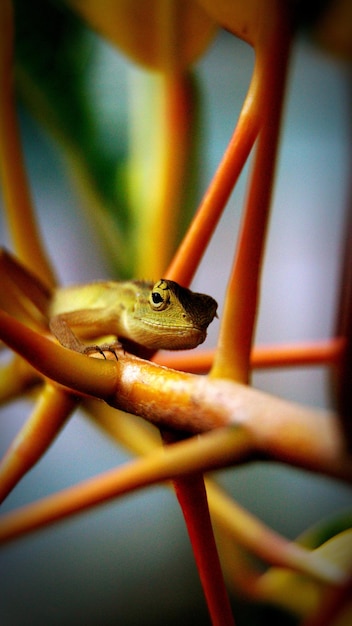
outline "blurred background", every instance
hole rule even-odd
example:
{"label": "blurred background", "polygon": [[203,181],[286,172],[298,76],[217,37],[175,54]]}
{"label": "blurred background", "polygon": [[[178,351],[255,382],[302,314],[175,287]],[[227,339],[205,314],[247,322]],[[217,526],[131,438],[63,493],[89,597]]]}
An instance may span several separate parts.
{"label": "blurred background", "polygon": [[[126,626],[209,622],[181,514],[172,492],[160,486],[120,500],[30,536],[3,549],[0,557],[1,583],[0,621],[3,626],[47,625],[88,626],[119,624]],[[301,36],[294,47],[285,110],[273,208],[262,283],[262,299],[257,331],[257,343],[275,343],[327,338],[334,332],[342,247],[344,241],[350,159],[350,120],[349,67],[315,46],[306,38]],[[63,283],[80,282],[106,277],[110,272],[102,246],[84,212],[84,208],[57,147],[24,108],[20,110],[27,167],[41,227],[51,257]],[[294,538],[313,524],[351,504],[351,488],[325,478],[270,463],[255,463],[218,473],[218,478],[240,503],[286,537]],[[202,104],[199,134],[202,148],[199,200],[220,160],[233,129],[247,89],[253,66],[253,53],[250,47],[222,31],[195,67]],[[3,506],[4,512],[125,462],[130,456],[102,434],[81,412],[75,413],[45,456],[18,486]],[[128,110],[128,88],[141,71],[91,33],[91,53],[94,57],[89,83],[94,107],[106,126],[106,135],[126,142],[124,126]],[[235,190],[192,286],[216,298],[221,307],[233,253],[245,190],[247,168]],[[318,407],[331,407],[328,371],[316,367],[254,372],[253,385],[281,397]],[[21,399],[1,409],[0,445],[3,452],[28,415],[32,405],[30,399]],[[219,326],[216,320],[211,327],[206,347],[215,345]],[[4,222],[0,220],[0,244],[10,246]],[[248,608],[237,623],[249,624]]]}

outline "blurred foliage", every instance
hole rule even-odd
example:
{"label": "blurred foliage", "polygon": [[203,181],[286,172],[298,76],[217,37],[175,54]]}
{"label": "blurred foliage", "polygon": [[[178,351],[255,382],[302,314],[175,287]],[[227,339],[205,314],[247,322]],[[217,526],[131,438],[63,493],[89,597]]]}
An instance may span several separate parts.
{"label": "blurred foliage", "polygon": [[302,535],[298,537],[297,542],[304,547],[314,550],[332,538],[348,530],[352,529],[352,510],[339,512],[330,518],[321,521],[317,524],[306,530]]}
{"label": "blurred foliage", "polygon": [[128,224],[128,217],[126,191],[123,170],[127,155],[126,136],[122,131],[120,142],[106,140],[106,133],[102,132],[99,118],[92,109],[88,93],[88,78],[95,59],[96,43],[90,32],[78,17],[59,2],[44,0],[33,0],[29,3],[23,0],[14,0],[16,33],[15,50],[16,78],[19,95],[36,119],[47,128],[50,132],[68,152],[73,165],[95,196],[100,199],[100,207],[109,211],[120,231],[126,231]]}
{"label": "blurred foliage", "polygon": [[[130,210],[128,192],[128,136],[126,124],[117,126],[116,119],[102,119],[100,112],[94,110],[91,95],[91,77],[99,52],[100,40],[68,6],[63,0],[34,0],[29,3],[24,0],[14,0],[16,37],[15,50],[16,85],[20,99],[40,124],[44,126],[64,150],[70,173],[86,195],[84,202],[89,216],[101,229],[101,234],[108,251],[113,257],[113,270],[120,278],[132,276],[134,271],[130,250],[133,250],[134,216]],[[191,209],[194,205],[197,186],[198,131],[199,127],[198,108],[199,102],[197,85],[194,76],[190,74],[188,83],[191,90],[193,102],[191,111],[193,135],[190,144],[187,181],[183,181],[183,218],[177,229],[178,240],[182,236],[189,221]]]}
{"label": "blurred foliage", "polygon": [[[94,110],[89,89],[92,69],[96,62],[99,39],[69,7],[65,0],[14,0],[16,31],[15,51],[17,88],[20,96],[39,123],[46,127],[64,149],[69,165],[69,169],[87,195],[87,209],[100,227],[107,251],[116,249],[114,272],[121,277],[131,276],[134,271],[130,250],[133,250],[134,216],[130,210],[128,191],[128,153],[126,124],[116,128],[116,120],[107,120]],[[197,131],[199,127],[199,119],[194,119],[191,126],[196,130],[189,156],[188,179],[184,184],[183,217],[178,229],[178,240],[183,234],[195,205],[199,151]],[[296,4],[298,21],[301,27],[314,30],[329,7],[341,4],[341,0],[312,0],[307,3],[297,0]],[[192,58],[205,49],[215,28],[205,17],[200,27],[196,25],[196,33],[200,28],[199,41],[191,46]],[[192,80],[195,113],[199,116],[199,104],[196,81]],[[187,28],[193,33],[195,26],[193,7]],[[108,1],[107,6],[115,7],[119,12],[121,3]],[[121,5],[124,12],[129,6],[126,2]],[[188,15],[187,6],[181,3],[181,7]],[[154,30],[156,24],[151,20]]]}
{"label": "blurred foliage", "polygon": [[[329,586],[306,575],[278,567],[270,567],[262,577],[260,584],[262,595],[268,600],[302,618],[317,611],[321,604],[331,591]],[[333,566],[337,566],[345,575],[347,580],[350,573],[352,549],[352,511],[345,511],[328,520],[323,520],[306,531],[297,541],[312,551],[312,555],[321,558]],[[352,604],[351,599],[343,607],[341,613],[337,613],[330,623],[336,626],[350,626],[352,616]]]}

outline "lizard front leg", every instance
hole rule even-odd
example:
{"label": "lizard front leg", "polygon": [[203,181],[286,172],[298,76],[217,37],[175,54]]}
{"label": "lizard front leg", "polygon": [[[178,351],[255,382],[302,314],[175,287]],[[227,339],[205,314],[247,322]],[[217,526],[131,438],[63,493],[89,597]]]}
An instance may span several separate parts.
{"label": "lizard front leg", "polygon": [[122,345],[117,341],[112,344],[92,345],[88,345],[79,339],[72,328],[77,328],[80,334],[84,336],[97,336],[96,328],[92,319],[92,310],[81,310],[71,312],[59,314],[52,317],[49,323],[50,329],[53,334],[58,340],[60,344],[67,348],[80,353],[89,355],[97,352],[106,358],[104,352],[111,352],[117,358],[116,351]]}

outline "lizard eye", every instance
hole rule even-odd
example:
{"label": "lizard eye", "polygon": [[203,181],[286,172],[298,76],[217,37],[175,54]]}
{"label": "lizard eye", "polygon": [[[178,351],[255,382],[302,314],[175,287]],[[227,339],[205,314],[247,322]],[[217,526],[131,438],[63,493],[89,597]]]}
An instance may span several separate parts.
{"label": "lizard eye", "polygon": [[160,283],[156,284],[151,292],[149,299],[152,309],[157,311],[164,310],[168,306],[169,300],[169,290],[160,288]]}

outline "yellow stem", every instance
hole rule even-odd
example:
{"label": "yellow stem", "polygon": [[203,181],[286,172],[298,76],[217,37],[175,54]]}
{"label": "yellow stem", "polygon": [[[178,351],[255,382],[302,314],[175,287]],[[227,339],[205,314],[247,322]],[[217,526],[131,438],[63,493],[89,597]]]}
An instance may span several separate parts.
{"label": "yellow stem", "polygon": [[47,383],[41,393],[33,412],[12,443],[0,464],[0,501],[2,501],[19,481],[33,466],[45,452],[50,445],[70,413],[76,405],[77,401],[74,396]]}
{"label": "yellow stem", "polygon": [[[296,543],[292,543],[270,529],[238,504],[218,485],[212,480],[206,478],[206,486],[211,516],[219,531],[220,547],[227,536],[232,539],[228,551],[229,559],[233,558],[233,543],[241,546],[261,559],[273,565],[285,567],[310,574],[319,580],[324,580],[328,582],[339,582],[341,578],[340,570]],[[121,412],[117,412],[105,403],[90,400],[84,406],[89,409],[89,416],[107,433],[117,442],[123,445],[136,454],[143,455],[150,453],[161,446],[160,436],[155,428],[140,418]]]}
{"label": "yellow stem", "polygon": [[9,227],[17,255],[25,264],[29,268],[39,276],[46,285],[51,286],[55,284],[55,279],[47,257],[44,250],[34,215],[23,158],[20,136],[15,108],[15,99],[13,85],[12,67],[13,47],[13,24],[12,5],[10,0],[2,0],[0,4],[0,175],[2,180],[3,192]]}
{"label": "yellow stem", "polygon": [[[95,505],[101,504],[114,497],[123,495],[144,487],[199,471],[205,468],[204,458],[213,469],[222,466],[227,465],[233,457],[246,451],[248,444],[245,437],[238,436],[236,429],[220,429],[205,437],[198,439],[196,447],[193,440],[177,443],[155,451],[146,457],[128,463],[123,466],[95,477],[10,513],[3,515],[0,519],[0,542],[4,542],[63,518],[78,513]],[[219,457],[221,452],[221,462]]]}
{"label": "yellow stem", "polygon": [[130,191],[131,203],[135,216],[135,225],[133,245],[136,257],[135,266],[136,277],[150,277],[155,279],[163,275],[176,246],[180,216],[184,194],[184,187],[191,144],[192,94],[191,77],[185,72],[146,75],[136,74],[138,88],[144,87],[147,80],[145,93],[149,107],[140,110],[140,94],[136,91],[132,105],[130,181]]}
{"label": "yellow stem", "polygon": [[306,573],[319,580],[336,583],[340,583],[344,576],[343,570],[328,561],[296,543],[289,541],[268,527],[255,517],[245,510],[219,487],[216,483],[207,478],[206,485],[212,517],[223,533],[228,535],[245,549],[251,552],[264,561],[272,565],[283,567]]}

